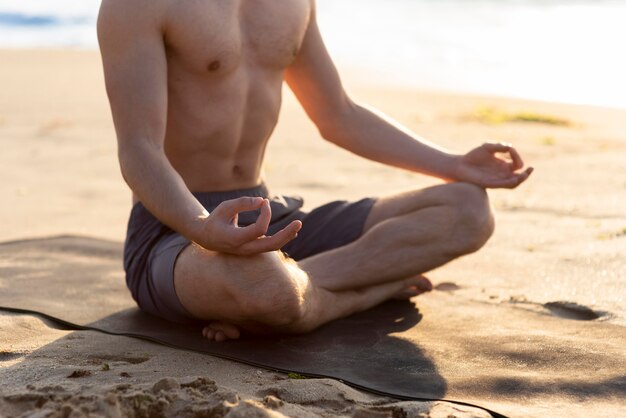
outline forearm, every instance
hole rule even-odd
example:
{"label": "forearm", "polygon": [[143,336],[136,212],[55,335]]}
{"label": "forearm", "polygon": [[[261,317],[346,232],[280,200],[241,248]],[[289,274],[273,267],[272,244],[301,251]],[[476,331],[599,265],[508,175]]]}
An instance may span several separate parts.
{"label": "forearm", "polygon": [[332,129],[321,132],[325,139],[362,157],[392,166],[426,174],[448,180],[454,180],[454,169],[458,156],[421,138],[378,112],[366,108],[352,102],[348,110],[332,124]]}
{"label": "forearm", "polygon": [[183,180],[168,161],[162,149],[147,141],[136,141],[132,144],[119,145],[119,158],[122,174],[125,180],[134,193],[148,210],[163,223],[192,241],[198,241],[202,223],[209,214],[205,209],[190,192]]}

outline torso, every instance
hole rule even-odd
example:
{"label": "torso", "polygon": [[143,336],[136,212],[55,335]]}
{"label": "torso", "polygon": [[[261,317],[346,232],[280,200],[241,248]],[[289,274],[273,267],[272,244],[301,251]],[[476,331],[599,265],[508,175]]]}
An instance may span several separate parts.
{"label": "torso", "polygon": [[165,24],[165,37],[168,65],[168,113],[165,143],[165,152],[171,163],[183,178],[191,191],[214,191],[247,188],[259,183],[266,144],[277,122],[281,101],[281,92],[285,69],[294,61],[301,44],[309,21],[311,10],[310,0],[189,0],[184,2],[166,0],[171,3]]}

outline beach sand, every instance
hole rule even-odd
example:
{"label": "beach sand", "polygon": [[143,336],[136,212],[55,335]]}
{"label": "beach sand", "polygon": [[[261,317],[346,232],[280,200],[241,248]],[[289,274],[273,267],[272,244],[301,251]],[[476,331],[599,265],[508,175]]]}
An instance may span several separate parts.
{"label": "beach sand", "polygon": [[[548,302],[569,301],[591,309],[602,320],[626,326],[626,170],[626,111],[387,87],[347,71],[343,80],[354,97],[379,109],[421,135],[455,151],[465,151],[487,140],[513,142],[536,172],[520,189],[490,191],[499,227],[484,250],[430,273],[432,281],[453,291],[454,297],[526,309],[541,309]],[[156,414],[176,399],[179,413],[200,416],[344,416],[367,417],[406,416],[487,416],[482,410],[445,403],[401,402],[360,392],[329,379],[299,379],[200,354],[177,350],[133,339],[88,332],[69,331],[36,317],[0,313],[0,414],[43,416],[57,407],[66,416],[81,409],[110,416],[133,413]],[[131,196],[121,177],[116,158],[115,135],[106,98],[98,53],[91,51],[0,51],[0,197],[1,241],[56,235],[77,234],[123,241]],[[266,181],[275,193],[304,195],[308,209],[334,199],[379,195],[439,183],[433,179],[367,162],[323,141],[289,92],[285,92],[283,112],[267,154]],[[586,409],[574,404],[570,410],[553,410],[527,402],[519,405],[519,416],[540,415],[538,410],[553,416],[608,416],[607,411]]]}

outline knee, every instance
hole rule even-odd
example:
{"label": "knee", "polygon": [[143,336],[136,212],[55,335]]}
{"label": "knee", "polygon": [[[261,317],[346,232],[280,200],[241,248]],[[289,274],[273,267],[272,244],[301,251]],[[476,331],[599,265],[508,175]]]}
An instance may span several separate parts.
{"label": "knee", "polygon": [[471,253],[480,249],[488,240],[493,234],[495,227],[495,223],[489,200],[485,190],[477,186],[466,183],[455,183],[450,185],[450,206],[452,207],[455,218],[455,225],[453,233],[453,239],[451,240],[454,252],[459,255]]}
{"label": "knee", "polygon": [[278,253],[265,253],[256,256],[254,278],[245,290],[238,292],[236,300],[244,315],[244,321],[253,322],[279,330],[283,329],[287,330],[296,329],[302,321],[304,316],[304,299],[305,287],[308,280],[305,273],[294,264],[287,263]]}

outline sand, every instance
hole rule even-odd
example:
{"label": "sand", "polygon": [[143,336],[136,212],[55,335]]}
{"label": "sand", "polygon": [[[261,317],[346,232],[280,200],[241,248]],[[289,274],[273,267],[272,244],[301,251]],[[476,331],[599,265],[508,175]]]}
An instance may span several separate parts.
{"label": "sand", "polygon": [[[626,111],[437,92],[393,89],[347,75],[343,79],[354,97],[380,109],[418,133],[456,151],[464,151],[486,140],[513,142],[536,171],[530,181],[514,192],[503,190],[489,192],[497,214],[497,233],[482,251],[437,270],[430,275],[435,283],[455,289],[453,297],[534,310],[549,302],[568,301],[593,310],[601,320],[626,325],[626,170]],[[302,380],[203,355],[176,350],[136,340],[93,333],[62,330],[38,318],[0,313],[0,416],[68,416],[89,412],[108,416],[165,414],[171,416],[346,416],[367,417],[404,416],[485,416],[484,411],[445,403],[400,402],[366,394],[329,379]],[[64,234],[79,234],[122,241],[131,198],[118,171],[114,133],[103,86],[99,57],[95,51],[0,51],[0,197],[1,241]],[[355,198],[436,184],[435,180],[365,161],[322,141],[292,96],[286,90],[284,111],[267,155],[266,180],[275,192],[303,195],[308,208],[336,198]],[[526,112],[568,120],[567,126],[529,122],[491,122],[475,116],[486,108],[513,115]],[[608,416],[607,411],[554,410],[541,406],[553,416]],[[529,402],[520,405],[519,416],[538,415]]]}

